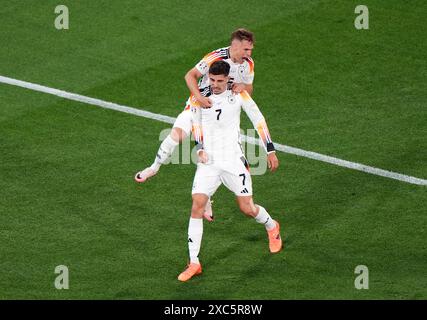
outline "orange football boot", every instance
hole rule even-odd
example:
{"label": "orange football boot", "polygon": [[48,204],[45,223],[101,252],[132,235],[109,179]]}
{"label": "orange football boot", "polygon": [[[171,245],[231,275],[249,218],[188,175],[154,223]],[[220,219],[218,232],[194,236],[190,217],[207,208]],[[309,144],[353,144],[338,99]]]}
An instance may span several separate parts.
{"label": "orange football boot", "polygon": [[202,273],[202,269],[201,264],[193,263],[189,263],[191,264],[188,264],[186,269],[178,276],[178,280],[184,282],[189,280],[194,276],[198,275]]}
{"label": "orange football boot", "polygon": [[279,252],[282,248],[282,240],[280,234],[280,226],[278,222],[276,221],[275,220],[276,226],[272,230],[266,231],[268,232],[269,244],[269,248],[271,253],[275,253]]}

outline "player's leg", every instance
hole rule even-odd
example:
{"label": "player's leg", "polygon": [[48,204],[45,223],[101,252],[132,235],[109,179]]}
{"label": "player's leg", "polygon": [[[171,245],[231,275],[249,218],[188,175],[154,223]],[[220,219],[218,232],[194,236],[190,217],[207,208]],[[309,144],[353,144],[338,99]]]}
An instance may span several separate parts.
{"label": "player's leg", "polygon": [[[185,108],[177,118],[169,135],[164,139],[159,148],[154,161],[152,165],[139,172],[135,176],[135,181],[141,183],[145,182],[148,179],[157,174],[161,165],[167,161],[172,154],[178,144],[182,142],[186,137],[190,135],[192,128],[192,124],[194,116],[191,108],[194,104],[190,97]],[[210,198],[206,204],[204,215],[205,219],[211,222],[213,221],[212,202]]]}
{"label": "player's leg", "polygon": [[185,270],[178,276],[178,280],[183,281],[187,281],[194,276],[202,273],[202,267],[199,260],[199,255],[203,233],[203,215],[204,209],[208,200],[208,196],[204,194],[193,194],[192,199],[193,201],[192,206],[191,215],[188,228],[188,245],[190,261]]}
{"label": "player's leg", "polygon": [[[192,95],[189,99],[190,103],[191,101],[190,108],[192,116],[192,131],[193,137],[198,147],[203,146],[203,138],[202,117],[202,113],[201,108],[198,102],[197,102]],[[212,209],[212,205],[213,201],[209,198],[206,204],[205,210],[203,215],[205,219],[211,222],[214,220],[213,210]]]}
{"label": "player's leg", "polygon": [[202,270],[201,264],[199,260],[199,256],[203,232],[203,215],[205,211],[205,208],[210,196],[214,193],[221,183],[216,170],[210,166],[204,165],[199,165],[193,182],[192,201],[192,206],[188,229],[188,245],[190,261],[186,269],[178,276],[178,280],[183,281],[187,281],[196,275],[201,274]]}
{"label": "player's leg", "polygon": [[236,199],[239,207],[242,212],[248,216],[253,217],[255,220],[257,222],[264,225],[266,230],[268,234],[269,242],[269,246],[270,252],[275,253],[280,251],[282,247],[282,240],[280,234],[280,224],[272,218],[265,208],[257,204],[254,204],[252,196],[237,196]]}
{"label": "player's leg", "polygon": [[192,121],[191,102],[188,98],[185,108],[178,116],[169,135],[163,140],[157,152],[156,156],[152,165],[139,172],[135,176],[135,181],[140,183],[144,182],[151,177],[157,174],[160,168],[160,166],[166,162],[172,154],[176,147],[180,143],[191,133],[192,125]]}
{"label": "player's leg", "polygon": [[269,246],[270,252],[275,253],[280,251],[282,247],[282,240],[280,234],[280,224],[272,218],[265,208],[259,205],[254,204],[252,196],[238,196],[236,197],[239,208],[242,212],[247,215],[254,218],[256,222],[264,225],[268,234],[269,242]]}
{"label": "player's leg", "polygon": [[204,194],[192,194],[192,205],[191,214],[188,231],[188,239],[189,251],[190,263],[195,263],[200,264],[198,256],[200,251],[201,242],[203,231],[203,217],[204,209],[208,200],[208,195]]}
{"label": "player's leg", "polygon": [[280,251],[282,247],[282,241],[280,235],[280,226],[278,222],[274,220],[262,206],[254,204],[252,196],[252,184],[251,175],[244,165],[240,166],[240,164],[236,166],[236,170],[233,170],[234,174],[226,172],[221,175],[221,180],[228,189],[235,193],[238,205],[241,211],[248,216],[254,218],[256,222],[264,225],[268,234],[270,251],[273,253]]}

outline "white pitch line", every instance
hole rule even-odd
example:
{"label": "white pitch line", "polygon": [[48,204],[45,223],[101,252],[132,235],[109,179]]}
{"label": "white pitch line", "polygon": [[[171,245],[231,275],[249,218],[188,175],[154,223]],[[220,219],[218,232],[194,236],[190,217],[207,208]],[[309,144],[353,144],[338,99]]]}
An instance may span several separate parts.
{"label": "white pitch line", "polygon": [[46,93],[67,99],[76,101],[105,108],[139,116],[164,122],[174,124],[175,118],[142,110],[121,105],[81,95],[36,84],[6,77],[0,75],[0,83],[4,83],[29,89],[35,91]]}
{"label": "white pitch line", "polygon": [[[0,76],[0,83],[3,83],[53,95],[63,98],[80,102],[122,112],[139,116],[171,124],[173,124],[176,118],[171,117],[142,110],[85,96],[36,84],[2,76]],[[274,144],[277,150],[282,152],[304,157],[364,172],[417,185],[427,185],[427,180],[406,175],[373,167],[332,157],[325,155],[288,146],[277,143]],[[256,144],[260,144],[259,139],[246,136],[242,136],[243,140],[249,143]]]}

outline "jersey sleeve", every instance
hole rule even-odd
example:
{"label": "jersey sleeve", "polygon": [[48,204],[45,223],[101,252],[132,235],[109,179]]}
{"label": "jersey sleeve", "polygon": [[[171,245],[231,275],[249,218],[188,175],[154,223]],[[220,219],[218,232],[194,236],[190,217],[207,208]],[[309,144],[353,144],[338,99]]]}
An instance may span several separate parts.
{"label": "jersey sleeve", "polygon": [[228,53],[227,49],[223,48],[224,49],[219,49],[211,52],[204,56],[203,59],[199,61],[195,67],[199,72],[203,75],[207,74],[210,66],[212,63],[216,61],[225,59],[228,55]]}
{"label": "jersey sleeve", "polygon": [[247,92],[248,91],[244,91],[239,94],[242,100],[242,107],[245,112],[248,116],[252,123],[255,129],[256,129],[261,140],[264,148],[267,153],[275,152],[275,148],[269,132],[269,130],[264,117],[258,107],[254,101]]}
{"label": "jersey sleeve", "polygon": [[244,75],[243,76],[243,82],[246,84],[252,84],[254,80],[254,60],[251,58],[245,58],[245,60],[247,63],[247,69]]}

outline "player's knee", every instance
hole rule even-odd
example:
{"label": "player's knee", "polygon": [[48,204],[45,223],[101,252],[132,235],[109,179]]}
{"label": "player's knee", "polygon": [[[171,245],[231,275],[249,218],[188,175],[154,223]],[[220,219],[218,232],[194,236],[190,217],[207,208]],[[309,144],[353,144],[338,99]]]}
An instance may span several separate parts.
{"label": "player's knee", "polygon": [[198,206],[194,206],[194,203],[191,211],[191,217],[194,218],[202,218],[203,216],[203,211],[204,213],[203,209],[202,209]]}
{"label": "player's knee", "polygon": [[175,127],[174,127],[171,132],[170,135],[173,140],[177,142],[180,142],[186,138],[186,133],[181,128]]}
{"label": "player's knee", "polygon": [[206,201],[207,201],[206,198],[208,197],[198,196],[193,196],[193,201],[192,205],[191,216],[194,218],[199,218],[203,217],[204,209],[205,211]]}

